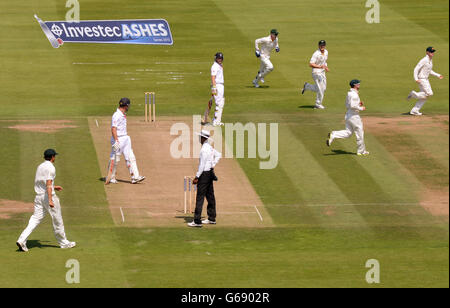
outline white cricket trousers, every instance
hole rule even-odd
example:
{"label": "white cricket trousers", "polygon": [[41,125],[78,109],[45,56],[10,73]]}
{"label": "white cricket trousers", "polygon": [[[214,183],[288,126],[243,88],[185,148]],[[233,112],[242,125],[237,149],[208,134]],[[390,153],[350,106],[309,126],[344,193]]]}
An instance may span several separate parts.
{"label": "white cricket trousers", "polygon": [[217,92],[217,93],[218,94],[214,95],[215,107],[215,113],[214,120],[220,123],[222,115],[225,102],[224,95],[224,84],[216,84]]}
{"label": "white cricket trousers", "polygon": [[316,106],[319,106],[323,104],[324,94],[326,89],[327,83],[326,77],[325,73],[321,74],[314,74],[313,72],[312,76],[313,80],[314,80],[315,84],[306,83],[305,88],[305,90],[316,92],[316,103],[315,101]]}
{"label": "white cricket trousers", "polygon": [[419,112],[420,110],[423,106],[428,98],[433,95],[433,92],[430,83],[428,79],[420,79],[419,88],[420,88],[420,92],[412,91],[412,98],[417,99],[417,101],[414,107],[412,108],[411,113]]}
{"label": "white cricket trousers", "polygon": [[[126,164],[132,178],[137,178],[140,176],[139,171],[137,165],[136,158],[132,149],[131,138],[127,135],[119,136],[118,139],[120,147],[119,151],[116,154],[112,148],[110,155],[110,160],[115,158],[115,166],[114,166],[112,178],[115,178],[116,168],[122,154],[125,156]],[[116,142],[113,137],[111,137],[111,146]]]}
{"label": "white cricket trousers", "polygon": [[42,194],[40,195],[36,195],[34,203],[35,203],[34,212],[29,221],[28,225],[19,237],[18,242],[25,243],[30,235],[35,229],[43,220],[45,217],[47,212],[50,214],[52,221],[54,233],[57,241],[60,246],[67,244],[69,242],[66,237],[61,211],[60,203],[59,198],[55,195],[51,198],[53,199],[54,207],[50,207],[47,194]]}
{"label": "white cricket trousers", "polygon": [[258,82],[263,78],[269,73],[273,71],[274,67],[270,60],[270,57],[265,57],[261,56],[260,59],[261,62],[258,76],[257,80]]}
{"label": "white cricket trousers", "polygon": [[330,134],[332,139],[342,139],[351,137],[355,132],[357,143],[357,153],[364,153],[366,149],[365,148],[364,135],[363,124],[361,119],[359,115],[353,115],[349,117],[346,116],[346,129],[339,131],[334,131]]}

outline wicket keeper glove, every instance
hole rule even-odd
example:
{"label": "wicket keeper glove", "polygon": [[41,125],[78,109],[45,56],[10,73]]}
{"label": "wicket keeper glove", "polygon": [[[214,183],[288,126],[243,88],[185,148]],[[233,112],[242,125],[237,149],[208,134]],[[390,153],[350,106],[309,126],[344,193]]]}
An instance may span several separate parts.
{"label": "wicket keeper glove", "polygon": [[276,47],[275,51],[278,52],[280,51],[280,48],[278,47]]}
{"label": "wicket keeper glove", "polygon": [[217,95],[217,89],[214,85],[211,89],[212,96],[213,94],[214,96]]}
{"label": "wicket keeper glove", "polygon": [[258,57],[260,57],[260,52],[258,51],[255,52],[256,57],[260,58]]}

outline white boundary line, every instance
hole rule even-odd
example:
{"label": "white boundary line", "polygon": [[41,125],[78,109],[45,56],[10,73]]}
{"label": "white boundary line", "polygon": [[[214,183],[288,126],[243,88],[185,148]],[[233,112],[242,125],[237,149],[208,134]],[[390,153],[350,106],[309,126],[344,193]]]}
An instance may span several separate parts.
{"label": "white boundary line", "polygon": [[125,221],[124,214],[121,206],[120,209],[122,220],[123,224]]}
{"label": "white boundary line", "polygon": [[259,216],[260,220],[263,221],[262,215],[261,214],[256,206],[256,204],[254,207],[256,211]]}

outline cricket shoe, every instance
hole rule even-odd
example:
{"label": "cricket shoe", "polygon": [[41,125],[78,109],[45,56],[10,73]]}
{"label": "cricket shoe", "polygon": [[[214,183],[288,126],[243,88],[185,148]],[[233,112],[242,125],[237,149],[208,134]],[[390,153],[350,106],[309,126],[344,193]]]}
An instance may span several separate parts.
{"label": "cricket shoe", "polygon": [[224,123],[217,121],[213,121],[213,126],[224,126]]}
{"label": "cricket shoe", "polygon": [[112,178],[109,183],[112,184],[116,184],[119,182],[114,178]]}
{"label": "cricket shoe", "polygon": [[326,108],[322,105],[315,105],[315,107],[313,108],[318,109],[324,109]]}
{"label": "cricket shoe", "polygon": [[136,184],[141,182],[145,180],[146,177],[144,176],[140,176],[137,178],[133,178],[131,181],[132,184]]}
{"label": "cricket shoe", "polygon": [[330,147],[332,143],[334,138],[332,138],[331,133],[328,133],[328,139],[326,141],[327,146]]}
{"label": "cricket shoe", "polygon": [[368,151],[365,151],[361,153],[357,153],[358,156],[366,156],[370,154]]}
{"label": "cricket shoe", "polygon": [[18,245],[19,251],[28,252],[28,249],[25,243],[22,243],[18,241],[19,242],[16,242],[17,247]]}
{"label": "cricket shoe", "polygon": [[63,249],[67,249],[74,248],[76,246],[76,242],[69,242],[67,243],[62,245],[59,247]]}
{"label": "cricket shoe", "polygon": [[264,78],[260,78],[260,82],[262,83],[266,83],[265,82]]}
{"label": "cricket shoe", "polygon": [[423,114],[417,111],[412,111],[411,110],[410,115],[419,116],[421,116]]}
{"label": "cricket shoe", "polygon": [[202,224],[209,224],[216,225],[216,221],[212,221],[208,219],[204,220],[202,220]]}
{"label": "cricket shoe", "polygon": [[413,95],[413,91],[411,91],[408,95],[406,99],[409,100],[411,99]]}
{"label": "cricket shoe", "polygon": [[193,221],[187,224],[189,227],[193,227],[200,228],[204,225],[200,224],[198,224]]}
{"label": "cricket shoe", "polygon": [[259,88],[260,87],[257,80],[256,79],[252,81],[254,82],[252,82],[255,88]]}
{"label": "cricket shoe", "polygon": [[305,82],[301,92],[302,96],[306,90],[306,88],[307,82]]}

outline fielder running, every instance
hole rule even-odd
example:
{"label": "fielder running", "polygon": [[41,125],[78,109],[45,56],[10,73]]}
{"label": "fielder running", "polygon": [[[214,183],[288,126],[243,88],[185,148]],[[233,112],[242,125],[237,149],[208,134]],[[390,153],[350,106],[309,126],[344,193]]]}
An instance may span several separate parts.
{"label": "fielder running", "polygon": [[224,57],[220,51],[215,54],[215,60],[211,68],[211,92],[214,97],[215,105],[215,113],[213,121],[213,126],[218,126],[225,125],[221,121],[222,114],[225,102],[224,95],[224,85],[223,62]]}
{"label": "fielder running", "polygon": [[255,53],[257,58],[260,58],[261,62],[260,68],[257,75],[253,81],[254,87],[259,88],[259,82],[265,83],[264,77],[269,73],[273,71],[274,67],[270,60],[270,54],[274,48],[278,53],[280,50],[278,42],[278,32],[276,29],[272,29],[269,36],[261,38],[255,40],[255,49],[256,49]]}
{"label": "fielder running", "polygon": [[[221,157],[221,153],[214,149],[208,142],[210,135],[208,131],[202,130],[199,136],[202,147],[200,153],[198,171],[192,184],[197,185],[196,209],[195,207],[194,221],[188,223],[188,227],[202,227],[203,224],[216,224],[216,204],[214,192],[213,182],[218,180],[216,176],[215,177],[214,169]],[[207,209],[207,214],[208,218],[202,221],[201,217],[205,196],[208,202]]]}
{"label": "fielder running", "polygon": [[312,84],[305,82],[301,93],[304,94],[305,91],[309,90],[317,93],[316,96],[315,109],[324,109],[323,103],[324,95],[326,88],[327,84],[326,75],[325,73],[329,71],[327,64],[328,55],[328,51],[326,49],[326,40],[321,40],[318,44],[318,50],[315,51],[311,57],[309,65],[312,69],[312,77],[315,83],[316,84]]}
{"label": "fielder running", "polygon": [[38,166],[35,177],[35,184],[34,188],[36,195],[34,202],[34,214],[32,215],[26,228],[22,233],[16,243],[20,251],[28,252],[28,249],[26,243],[29,236],[42,221],[45,217],[47,212],[50,214],[52,221],[54,233],[59,246],[64,249],[76,247],[76,243],[68,241],[66,237],[61,211],[59,198],[56,196],[55,191],[62,191],[63,187],[54,185],[56,174],[56,170],[53,164],[55,161],[57,153],[52,149],[47,149],[44,153],[44,157],[45,161]]}
{"label": "fielder running", "polygon": [[423,115],[420,111],[427,99],[433,95],[433,92],[428,78],[430,74],[441,79],[445,78],[432,70],[433,66],[432,60],[436,50],[432,47],[428,47],[426,50],[426,56],[419,61],[414,70],[414,77],[415,81],[419,84],[420,92],[411,91],[406,100],[413,98],[418,100],[415,105],[411,110],[409,114],[417,116]]}
{"label": "fielder running", "polygon": [[363,124],[359,115],[359,112],[365,110],[365,107],[359,96],[360,80],[352,80],[350,83],[351,88],[348,93],[346,100],[347,113],[345,117],[346,125],[346,129],[339,131],[333,131],[328,134],[328,138],[326,142],[327,145],[330,146],[334,139],[349,138],[355,133],[357,141],[357,155],[369,155],[369,151],[366,151],[364,140],[364,135]]}
{"label": "fielder running", "polygon": [[108,169],[108,175],[105,181],[105,184],[113,183],[113,184],[117,183],[116,174],[117,166],[120,160],[121,155],[123,154],[125,158],[127,167],[129,170],[131,177],[131,183],[134,184],[141,182],[145,179],[145,176],[140,176],[136,160],[131,143],[131,139],[127,134],[127,123],[126,114],[129,110],[130,102],[129,98],[122,98],[119,102],[119,107],[113,115],[111,125],[111,131],[112,135],[111,140],[112,149],[110,155],[110,159]]}

